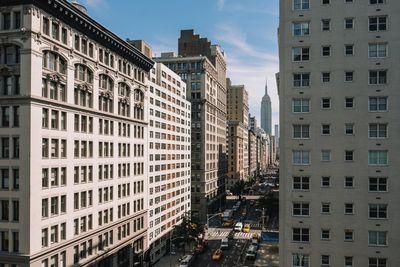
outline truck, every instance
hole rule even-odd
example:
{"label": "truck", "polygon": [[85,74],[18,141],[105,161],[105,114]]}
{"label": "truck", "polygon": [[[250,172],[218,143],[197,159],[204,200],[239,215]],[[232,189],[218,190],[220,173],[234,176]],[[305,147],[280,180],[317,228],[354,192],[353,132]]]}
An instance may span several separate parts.
{"label": "truck", "polygon": [[224,220],[232,218],[233,214],[233,210],[232,209],[228,209],[224,211],[222,215],[222,217]]}

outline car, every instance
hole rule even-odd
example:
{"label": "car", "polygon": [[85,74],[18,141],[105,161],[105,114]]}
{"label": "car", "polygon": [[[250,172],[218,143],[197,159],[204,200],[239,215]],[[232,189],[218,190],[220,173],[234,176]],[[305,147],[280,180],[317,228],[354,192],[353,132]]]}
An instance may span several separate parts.
{"label": "car", "polygon": [[179,267],[187,267],[191,266],[191,265],[194,260],[194,256],[192,255],[185,255],[180,261]]}
{"label": "car", "polygon": [[246,259],[253,260],[255,260],[257,253],[257,247],[253,245],[250,245],[248,249],[247,250],[245,255]]}
{"label": "car", "polygon": [[241,232],[243,228],[243,223],[241,222],[237,222],[235,225],[234,230],[238,232]]}
{"label": "car", "polygon": [[257,233],[255,233],[252,235],[252,239],[257,239],[255,240],[259,241],[260,237]]}
{"label": "car", "polygon": [[251,239],[251,245],[255,246],[258,250],[259,247],[259,243],[258,239]]}
{"label": "car", "polygon": [[215,250],[213,254],[212,255],[212,260],[217,261],[219,261],[222,257],[223,253],[221,249],[220,248],[216,250]]}
{"label": "car", "polygon": [[230,219],[225,221],[224,221],[222,226],[225,227],[232,227],[234,224],[234,220]]}
{"label": "car", "polygon": [[223,249],[228,249],[229,247],[229,245],[228,238],[224,238],[221,240],[221,244],[220,248]]}
{"label": "car", "polygon": [[250,224],[245,224],[243,228],[243,232],[245,233],[249,233],[250,231]]}
{"label": "car", "polygon": [[234,239],[235,231],[233,230],[231,230],[228,234],[227,238],[230,239]]}

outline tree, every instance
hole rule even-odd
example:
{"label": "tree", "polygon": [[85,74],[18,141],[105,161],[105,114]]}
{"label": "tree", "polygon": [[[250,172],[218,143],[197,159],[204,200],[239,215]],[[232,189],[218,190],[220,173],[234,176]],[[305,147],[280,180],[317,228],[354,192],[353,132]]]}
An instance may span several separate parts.
{"label": "tree", "polygon": [[234,195],[238,195],[240,201],[241,199],[241,195],[242,195],[244,190],[246,186],[246,184],[243,180],[239,180],[239,181],[235,183],[233,187],[232,186],[231,191]]}
{"label": "tree", "polygon": [[270,217],[274,217],[278,216],[279,208],[279,200],[276,198],[275,198],[273,193],[268,193],[270,194],[265,195],[259,199],[258,203],[258,207],[261,208],[265,208],[267,212],[267,213]]}
{"label": "tree", "polygon": [[198,223],[194,222],[191,218],[190,214],[188,212],[184,214],[182,220],[181,218],[181,223],[174,226],[172,238],[174,241],[175,245],[179,244],[183,242],[184,244],[183,248],[184,250],[184,255],[185,253],[185,247],[186,245],[190,246],[190,243],[195,240],[201,231],[201,228],[200,228]]}

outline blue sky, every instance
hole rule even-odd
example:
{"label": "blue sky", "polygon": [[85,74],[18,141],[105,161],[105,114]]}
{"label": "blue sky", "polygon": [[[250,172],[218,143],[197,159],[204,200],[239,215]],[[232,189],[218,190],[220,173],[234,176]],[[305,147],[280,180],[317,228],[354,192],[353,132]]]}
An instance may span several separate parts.
{"label": "blue sky", "polygon": [[228,75],[235,84],[244,84],[249,92],[249,100],[250,112],[257,117],[258,121],[260,116],[260,104],[264,91],[265,80],[267,79],[272,103],[273,117],[273,124],[278,123],[278,114],[279,106],[276,88],[275,75],[278,70],[278,57],[277,36],[279,0],[78,0],[88,8],[89,14],[106,27],[125,39],[142,39],[151,45],[156,55],[160,55],[160,52],[177,51],[177,40],[180,34],[180,30],[192,28],[203,37],[207,37],[214,44],[219,44],[227,55],[228,69]]}

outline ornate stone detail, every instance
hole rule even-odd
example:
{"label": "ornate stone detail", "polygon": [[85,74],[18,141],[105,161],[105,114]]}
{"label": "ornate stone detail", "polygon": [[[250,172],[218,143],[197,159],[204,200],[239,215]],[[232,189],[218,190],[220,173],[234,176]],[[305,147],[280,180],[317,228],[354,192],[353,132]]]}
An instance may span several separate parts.
{"label": "ornate stone detail", "polygon": [[80,90],[88,92],[92,92],[93,90],[93,88],[91,84],[85,82],[83,83],[77,84],[77,88]]}
{"label": "ornate stone detail", "polygon": [[128,104],[129,106],[130,102],[130,99],[127,97],[123,97],[119,99],[120,102],[126,104]]}
{"label": "ornate stone detail", "polygon": [[63,82],[65,83],[66,81],[66,79],[61,75],[56,72],[52,72],[54,73],[50,73],[46,75],[46,77],[48,80],[53,81],[58,83]]}
{"label": "ornate stone detail", "polygon": [[144,108],[144,104],[142,103],[135,103],[134,106],[136,108],[142,108],[140,109]]}
{"label": "ornate stone detail", "polygon": [[11,75],[13,72],[12,68],[11,68],[6,65],[0,65],[0,75],[2,76]]}
{"label": "ornate stone detail", "polygon": [[104,97],[108,98],[113,99],[113,92],[109,90],[101,90],[99,94]]}

